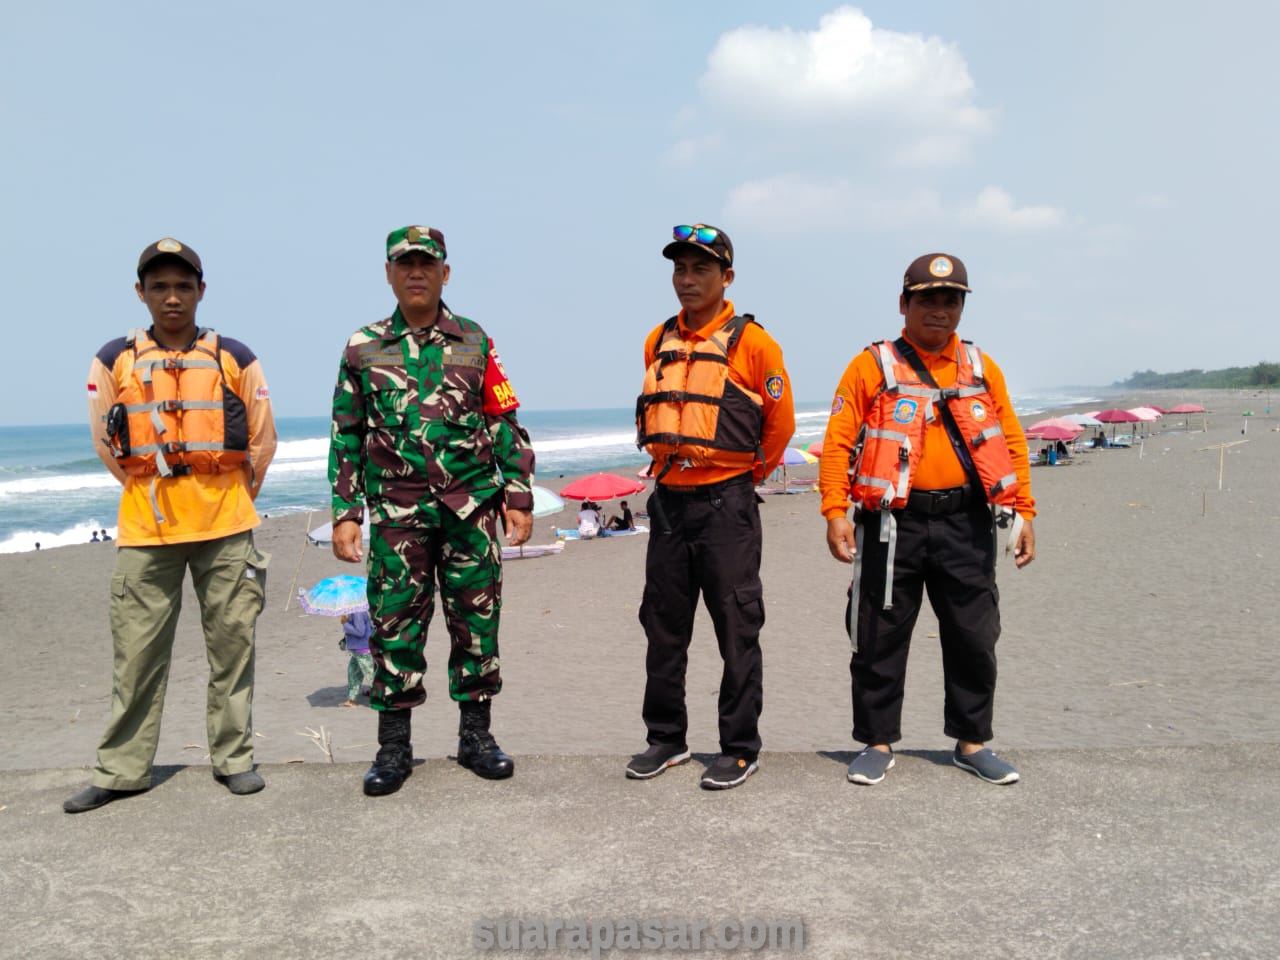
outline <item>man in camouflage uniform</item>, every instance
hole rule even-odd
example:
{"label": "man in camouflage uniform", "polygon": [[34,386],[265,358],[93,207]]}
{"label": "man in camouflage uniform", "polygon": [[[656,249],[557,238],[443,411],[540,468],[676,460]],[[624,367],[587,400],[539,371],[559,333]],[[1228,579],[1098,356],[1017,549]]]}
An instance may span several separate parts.
{"label": "man in camouflage uniform", "polygon": [[452,313],[440,298],[450,272],[443,233],[427,226],[409,226],[388,235],[386,274],[399,305],[390,318],[361,328],[350,338],[343,353],[333,404],[329,474],[333,495],[333,549],[337,558],[355,563],[363,559],[361,524],[366,503],[370,520],[368,597],[375,630],[369,645],[377,666],[369,704],[379,713],[379,751],[363,782],[366,795],[394,793],[411,773],[410,710],[424,701],[425,634],[434,609],[437,581],[451,640],[449,663],[450,694],[460,707],[458,762],[485,778],[511,777],[515,766],[489,733],[491,698],[501,690],[497,641],[501,595],[500,515],[512,546],[528,541],[532,527],[534,453],[527,434],[515,417],[518,403],[491,340],[477,323]]}

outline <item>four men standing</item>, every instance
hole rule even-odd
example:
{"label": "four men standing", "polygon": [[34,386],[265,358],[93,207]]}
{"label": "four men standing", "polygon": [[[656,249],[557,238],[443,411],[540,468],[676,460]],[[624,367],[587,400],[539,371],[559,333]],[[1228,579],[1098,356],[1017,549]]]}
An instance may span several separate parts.
{"label": "four men standing", "polygon": [[[440,299],[450,274],[443,233],[415,224],[388,235],[386,277],[398,304],[390,317],[357,330],[343,350],[333,404],[329,472],[333,495],[333,552],[345,562],[364,561],[362,522],[370,519],[368,588],[379,750],[363,781],[366,795],[393,794],[412,772],[411,710],[424,701],[426,631],[439,593],[450,638],[449,688],[460,709],[458,761],[486,779],[510,777],[515,766],[490,734],[491,700],[501,689],[497,642],[502,584],[500,522],[513,546],[526,542],[532,530],[533,446],[515,414],[519,404],[489,335]],[[939,618],[946,687],[944,731],[957,740],[954,763],[993,783],[1013,783],[1018,772],[989,750],[999,623],[994,516],[1017,512],[1011,547],[1019,568],[1035,557],[1027,449],[1001,373],[989,356],[954,335],[970,288],[958,258],[932,253],[911,263],[898,306],[906,321],[900,339],[875,343],[851,362],[835,393],[820,470],[821,506],[832,556],[855,566],[848,611],[855,738],[869,746],[849,765],[849,781],[877,784],[894,763],[909,642],[925,588]],[[204,618],[210,666],[208,725],[214,775],[238,795],[263,788],[253,765],[251,718],[254,624],[262,608],[267,558],[253,547],[254,502],[275,449],[275,432],[262,369],[247,346],[196,326],[194,314],[205,290],[201,260],[191,249],[168,237],[147,248],[139,259],[137,293],[152,315],[152,327],[108,343],[93,361],[89,379],[91,422],[99,455],[123,485],[111,612],[115,657],[111,719],[100,747],[92,785],[63,804],[68,813],[89,810],[148,787],[185,569],[190,568]],[[637,406],[638,441],[652,457],[655,476],[641,617],[648,643],[643,709],[650,747],[627,764],[627,777],[646,780],[690,759],[684,677],[699,594],[711,615],[724,668],[719,696],[719,755],[700,780],[705,789],[735,788],[756,771],[761,744],[763,600],[758,482],[776,467],[795,429],[793,397],[779,346],[749,314],[739,315],[725,293],[734,280],[734,245],[719,227],[678,225],[665,248],[681,312],[653,329],[644,343],[645,381]]]}

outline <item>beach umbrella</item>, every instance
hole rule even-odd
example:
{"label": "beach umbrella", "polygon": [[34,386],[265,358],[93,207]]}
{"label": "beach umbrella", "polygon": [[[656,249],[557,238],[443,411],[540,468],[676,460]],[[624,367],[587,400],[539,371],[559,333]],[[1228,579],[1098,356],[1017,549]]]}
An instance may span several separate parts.
{"label": "beach umbrella", "polygon": [[1092,415],[1081,413],[1069,414],[1060,419],[1083,426],[1098,426],[1102,423]]}
{"label": "beach umbrella", "polygon": [[533,514],[534,518],[540,518],[554,514],[563,510],[565,506],[564,501],[551,490],[539,485],[533,485],[532,489],[534,501]]}
{"label": "beach umbrella", "polygon": [[644,492],[646,488],[644,482],[638,479],[630,479],[611,473],[596,473],[572,482],[561,489],[560,496],[568,499],[602,501]]}
{"label": "beach umbrella", "polygon": [[[1029,436],[1033,433],[1047,427],[1052,427],[1071,432],[1073,437],[1083,431],[1084,426],[1064,417],[1055,417],[1039,421],[1026,428],[1025,433]],[[1071,437],[1062,438],[1056,436],[1052,439],[1070,439]]]}
{"label": "beach umbrella", "polygon": [[824,439],[819,439],[808,444],[804,449],[813,455],[820,458],[824,448]]}
{"label": "beach umbrella", "polygon": [[1147,423],[1155,422],[1160,419],[1161,413],[1150,407],[1144,406],[1139,406],[1134,408],[1129,408],[1129,411],[1139,417],[1140,421]]}
{"label": "beach umbrella", "polygon": [[1034,427],[1028,428],[1025,434],[1028,439],[1038,439],[1058,441],[1074,441],[1078,435],[1078,430],[1065,428],[1054,424],[1048,424],[1038,429]]}
{"label": "beach umbrella", "polygon": [[1113,442],[1115,437],[1115,424],[1122,423],[1133,423],[1140,422],[1140,418],[1128,410],[1116,408],[1112,408],[1091,414],[1103,424],[1109,423],[1113,425]]}
{"label": "beach umbrella", "polygon": [[1200,405],[1192,403],[1182,403],[1168,410],[1167,413],[1174,414],[1179,414],[1200,413],[1205,412],[1205,408]]}
{"label": "beach umbrella", "polygon": [[817,456],[803,449],[793,447],[789,447],[785,449],[781,462],[784,465],[795,465],[818,462]]}
{"label": "beach umbrella", "polygon": [[367,578],[349,575],[341,575],[323,579],[307,590],[298,589],[299,604],[306,613],[335,617],[356,612],[368,610],[367,591]]}

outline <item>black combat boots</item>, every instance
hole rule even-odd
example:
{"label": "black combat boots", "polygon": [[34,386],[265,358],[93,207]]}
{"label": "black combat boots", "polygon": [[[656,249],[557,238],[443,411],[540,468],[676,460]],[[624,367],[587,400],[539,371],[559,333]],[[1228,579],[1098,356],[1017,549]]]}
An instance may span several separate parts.
{"label": "black combat boots", "polygon": [[364,776],[363,785],[364,793],[369,796],[380,796],[395,793],[412,773],[411,711],[407,709],[378,711],[378,741],[380,746],[372,766]]}
{"label": "black combat boots", "polygon": [[499,748],[490,731],[491,701],[486,699],[481,701],[459,701],[461,716],[457,757],[459,764],[488,779],[505,779],[514,774],[514,761]]}

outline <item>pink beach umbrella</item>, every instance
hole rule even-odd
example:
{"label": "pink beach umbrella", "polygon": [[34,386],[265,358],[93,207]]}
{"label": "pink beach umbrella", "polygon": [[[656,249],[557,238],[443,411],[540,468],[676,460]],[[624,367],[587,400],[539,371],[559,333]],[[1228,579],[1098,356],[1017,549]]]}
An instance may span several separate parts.
{"label": "pink beach umbrella", "polygon": [[1055,425],[1048,425],[1040,428],[1028,428],[1025,435],[1029,439],[1039,439],[1057,441],[1073,441],[1077,438],[1079,431],[1068,429]]}
{"label": "pink beach umbrella", "polygon": [[1205,412],[1205,408],[1200,405],[1192,403],[1184,403],[1176,406],[1167,411],[1167,413],[1174,414],[1179,414],[1200,413]]}
{"label": "pink beach umbrella", "polygon": [[1140,418],[1128,410],[1116,408],[1112,408],[1091,414],[1102,423],[1109,423],[1113,425],[1113,441],[1115,436],[1115,424],[1122,423],[1133,423],[1140,422]]}
{"label": "pink beach umbrella", "polygon": [[[1047,427],[1054,427],[1071,432],[1073,436],[1084,431],[1084,426],[1061,417],[1055,417],[1039,421],[1026,428],[1026,432],[1028,436],[1034,432]],[[1070,437],[1060,439],[1070,439]]]}
{"label": "pink beach umbrella", "polygon": [[567,499],[601,501],[643,492],[646,488],[644,482],[638,479],[630,479],[611,473],[597,473],[572,482],[561,489],[560,496]]}

